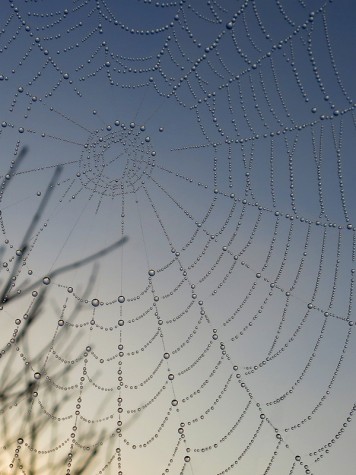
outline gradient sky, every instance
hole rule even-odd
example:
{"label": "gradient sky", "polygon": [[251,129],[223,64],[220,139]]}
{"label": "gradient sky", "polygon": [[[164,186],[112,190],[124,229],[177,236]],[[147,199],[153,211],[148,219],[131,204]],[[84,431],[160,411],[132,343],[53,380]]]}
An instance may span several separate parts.
{"label": "gradient sky", "polygon": [[[353,418],[356,400],[353,271],[355,264],[355,145],[354,83],[355,6],[348,0],[204,0],[156,2],[149,0],[16,0],[4,3],[1,12],[0,50],[1,172],[2,286],[15,277],[2,310],[1,344],[4,349],[0,366],[20,375],[18,384],[35,381],[35,393],[9,408],[4,402],[1,416],[10,422],[10,431],[0,435],[0,474],[29,473],[31,453],[35,453],[36,473],[54,474],[53,464],[73,453],[73,460],[63,462],[62,472],[78,473],[81,453],[92,453],[97,442],[100,452],[84,473],[139,475],[174,474],[312,475],[352,474],[356,464],[353,446],[356,434]],[[43,311],[29,327],[25,340],[11,340],[16,327],[20,333],[32,308],[44,291]],[[28,408],[36,421],[48,420],[32,448]],[[50,413],[56,402],[60,402],[58,414]],[[71,368],[65,377],[58,374],[65,367]]]}

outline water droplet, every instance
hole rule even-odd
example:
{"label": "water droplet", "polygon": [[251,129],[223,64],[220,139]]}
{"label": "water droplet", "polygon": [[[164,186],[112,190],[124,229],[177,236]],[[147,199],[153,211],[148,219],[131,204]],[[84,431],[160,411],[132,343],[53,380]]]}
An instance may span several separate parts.
{"label": "water droplet", "polygon": [[37,381],[38,380],[41,378],[41,373],[37,372],[34,373],[34,377]]}
{"label": "water droplet", "polygon": [[123,303],[125,302],[125,297],[123,296],[119,296],[118,298],[118,302]]}
{"label": "water droplet", "polygon": [[51,281],[50,277],[47,276],[43,278],[43,284],[48,285],[49,285]]}
{"label": "water droplet", "polygon": [[148,271],[149,276],[154,276],[155,275],[155,271],[152,269]]}
{"label": "water droplet", "polygon": [[98,307],[100,303],[98,299],[93,299],[91,302],[94,307]]}

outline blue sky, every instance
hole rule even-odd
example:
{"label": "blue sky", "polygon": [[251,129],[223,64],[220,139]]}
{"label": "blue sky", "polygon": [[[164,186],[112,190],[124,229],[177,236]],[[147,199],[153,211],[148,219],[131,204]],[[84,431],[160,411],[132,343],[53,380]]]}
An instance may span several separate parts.
{"label": "blue sky", "polygon": [[[1,365],[13,360],[17,372],[28,366],[28,375],[41,372],[30,407],[36,418],[50,417],[53,401],[71,395],[32,447],[30,429],[23,416],[28,409],[24,401],[3,413],[15,418],[11,440],[0,452],[1,470],[7,473],[21,435],[20,459],[26,471],[31,447],[37,450],[36,470],[74,451],[72,471],[79,468],[80,453],[96,439],[101,446],[90,473],[155,474],[159,473],[277,475],[352,473],[355,462],[351,444],[356,434],[352,420],[355,399],[353,277],[355,254],[354,179],[353,151],[355,147],[353,43],[355,9],[351,2],[295,1],[138,1],[16,1],[4,3],[0,46],[1,176],[2,280],[3,286],[14,269],[16,280],[8,295],[18,295],[4,304],[1,343],[6,350]],[[11,341],[14,328],[22,329],[38,295],[46,288],[43,312],[29,329],[26,342]],[[20,258],[15,254],[37,211],[39,215]],[[55,375],[66,366],[72,368],[66,379]],[[36,352],[48,345],[41,360],[35,358]],[[45,193],[56,170],[49,199]],[[45,275],[52,279],[48,287],[41,281]],[[28,147],[23,159],[18,158],[23,147]],[[85,440],[89,428],[95,438]],[[49,463],[47,450],[55,453]]]}

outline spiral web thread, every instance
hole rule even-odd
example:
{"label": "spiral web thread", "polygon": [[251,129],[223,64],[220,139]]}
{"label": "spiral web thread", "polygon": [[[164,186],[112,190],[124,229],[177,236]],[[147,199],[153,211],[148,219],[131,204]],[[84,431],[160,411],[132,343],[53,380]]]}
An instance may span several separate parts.
{"label": "spiral web thread", "polygon": [[136,1],[82,0],[48,2],[26,1],[3,2],[1,35],[2,159],[1,193],[2,267],[2,308],[1,473],[226,474],[332,474],[337,466],[350,475],[355,462],[350,452],[356,406],[353,362],[355,353],[353,304],[355,241],[352,149],[355,145],[355,104],[343,81],[333,43],[338,5],[322,1]]}

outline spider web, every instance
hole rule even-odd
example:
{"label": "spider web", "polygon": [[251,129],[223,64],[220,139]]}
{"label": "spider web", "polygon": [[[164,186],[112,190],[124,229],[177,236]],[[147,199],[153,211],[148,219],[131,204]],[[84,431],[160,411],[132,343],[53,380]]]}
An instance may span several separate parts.
{"label": "spider web", "polygon": [[346,2],[263,0],[177,1],[125,0],[41,1],[17,0],[4,3],[1,18],[1,174],[2,286],[1,473],[227,474],[311,474],[352,473],[355,400],[353,291],[354,287],[355,235],[353,210],[355,170],[351,157],[355,146],[355,121],[349,60],[352,53],[352,9]]}

